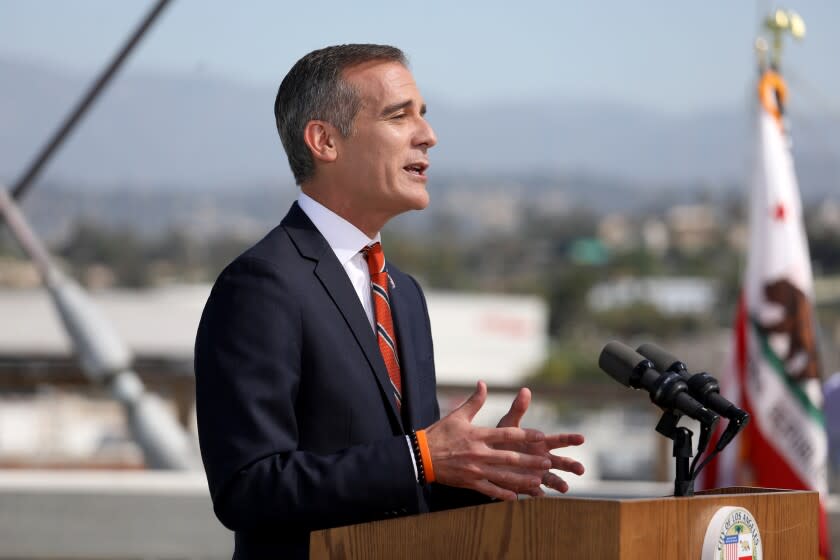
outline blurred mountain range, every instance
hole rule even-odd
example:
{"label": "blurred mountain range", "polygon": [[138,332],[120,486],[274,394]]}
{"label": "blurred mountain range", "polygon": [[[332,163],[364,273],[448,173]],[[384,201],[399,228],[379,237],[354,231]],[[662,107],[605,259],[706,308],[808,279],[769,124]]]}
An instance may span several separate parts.
{"label": "blurred mountain range", "polygon": [[[535,93],[535,99],[464,107],[447,104],[445,99],[428,99],[430,120],[438,133],[439,145],[432,152],[431,177],[597,177],[602,182],[620,182],[622,190],[649,192],[674,186],[699,185],[718,191],[742,183],[749,172],[753,136],[747,92],[742,107],[711,108],[701,113],[674,115],[636,107],[586,101],[555,100]],[[192,75],[145,74],[129,70],[112,84],[47,169],[42,181],[87,191],[140,188],[159,191],[232,191],[256,185],[291,185],[291,177],[274,127],[272,107],[276,86],[246,86],[199,73]],[[13,182],[87,87],[92,77],[39,62],[0,59],[0,181]],[[820,196],[835,191],[840,183],[840,117],[813,114],[805,103],[792,106],[796,159],[804,196]]]}

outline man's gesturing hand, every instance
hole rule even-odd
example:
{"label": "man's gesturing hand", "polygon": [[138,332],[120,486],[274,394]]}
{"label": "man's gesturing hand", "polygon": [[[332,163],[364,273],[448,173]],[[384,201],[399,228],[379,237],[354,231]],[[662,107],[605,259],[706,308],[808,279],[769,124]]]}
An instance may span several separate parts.
{"label": "man's gesturing hand", "polygon": [[[494,446],[498,449],[502,449],[544,457],[550,460],[552,468],[580,475],[584,473],[584,465],[568,457],[558,456],[550,453],[551,450],[570,446],[576,446],[584,443],[584,437],[579,434],[553,434],[545,436],[541,441],[525,442],[507,442]],[[529,389],[521,388],[508,411],[497,424],[498,428],[504,428],[519,427],[521,421],[531,402],[531,393]],[[546,470],[543,474],[542,483],[551,488],[563,493],[567,492],[569,488],[567,483],[560,477]],[[543,495],[539,488],[536,492],[531,492],[532,495]]]}
{"label": "man's gesturing hand", "polygon": [[551,466],[551,459],[544,455],[518,451],[515,449],[527,449],[529,445],[541,445],[545,437],[540,431],[509,427],[487,428],[473,426],[471,422],[486,400],[488,387],[480,380],[476,390],[460,407],[425,430],[437,482],[447,485],[473,489],[493,498],[509,500],[515,500],[518,492],[532,494],[538,490],[544,474]]}

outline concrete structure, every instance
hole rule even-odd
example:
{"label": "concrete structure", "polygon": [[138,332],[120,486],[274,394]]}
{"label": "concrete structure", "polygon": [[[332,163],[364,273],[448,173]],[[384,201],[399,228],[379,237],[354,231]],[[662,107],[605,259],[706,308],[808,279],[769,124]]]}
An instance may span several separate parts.
{"label": "concrete structure", "polygon": [[[0,472],[0,559],[25,558],[32,560],[67,559],[227,559],[232,553],[233,535],[214,519],[204,477],[199,473],[31,472]],[[618,498],[664,496],[671,492],[671,484],[635,482],[612,483],[600,482],[596,484],[575,483],[570,495]],[[840,500],[832,495],[828,502],[834,550],[840,545]]]}

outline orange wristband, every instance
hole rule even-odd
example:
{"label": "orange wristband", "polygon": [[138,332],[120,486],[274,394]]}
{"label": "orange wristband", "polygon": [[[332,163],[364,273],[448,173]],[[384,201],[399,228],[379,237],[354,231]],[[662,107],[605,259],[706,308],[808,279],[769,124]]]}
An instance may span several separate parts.
{"label": "orange wristband", "polygon": [[431,483],[435,481],[435,476],[433,468],[431,456],[425,432],[425,430],[416,430],[416,434],[418,445],[420,449],[421,458],[425,475],[426,482]]}

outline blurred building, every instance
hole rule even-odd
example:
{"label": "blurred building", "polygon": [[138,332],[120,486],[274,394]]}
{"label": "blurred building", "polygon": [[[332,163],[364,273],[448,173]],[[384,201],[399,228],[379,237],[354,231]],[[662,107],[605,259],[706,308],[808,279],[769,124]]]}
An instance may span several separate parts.
{"label": "blurred building", "polygon": [[670,245],[670,237],[667,226],[663,221],[649,217],[642,225],[641,232],[641,238],[645,248],[650,253],[660,257],[666,253]]}
{"label": "blurred building", "polygon": [[[99,464],[127,468],[142,467],[142,459],[129,437],[119,405],[109,400],[104,392],[90,386],[73,361],[70,342],[56,316],[49,299],[42,289],[0,289],[0,466],[95,466]],[[480,378],[495,386],[513,386],[545,360],[547,353],[547,305],[537,297],[429,292],[427,298],[431,319],[439,385],[468,386]],[[166,398],[186,426],[194,428],[193,343],[200,315],[210,290],[210,285],[187,285],[139,291],[107,290],[92,293],[95,301],[135,355],[135,369],[149,388]]]}
{"label": "blurred building", "polygon": [[632,223],[629,217],[623,214],[616,213],[607,215],[599,222],[597,231],[598,237],[605,247],[614,251],[625,251],[638,247],[639,243],[639,235],[637,230]]}
{"label": "blurred building", "polygon": [[730,248],[737,252],[742,254],[746,252],[749,238],[749,229],[746,222],[742,222],[732,224],[726,234],[726,240]]}
{"label": "blurred building", "polygon": [[666,218],[673,244],[678,249],[687,253],[694,253],[713,246],[717,242],[720,226],[717,216],[717,209],[711,204],[697,204],[695,205],[677,205],[668,210]]}
{"label": "blurred building", "polygon": [[595,285],[587,294],[587,303],[590,309],[600,312],[623,308],[638,304],[651,305],[664,315],[711,313],[717,301],[716,283],[709,278],[697,277],[640,277],[638,278],[624,278]]}
{"label": "blurred building", "polygon": [[815,230],[821,233],[831,233],[840,234],[840,202],[833,199],[827,199],[817,207],[812,223]]}
{"label": "blurred building", "polygon": [[488,233],[510,233],[516,230],[520,225],[522,217],[523,197],[522,187],[518,185],[512,185],[501,188],[495,185],[476,188],[460,188],[447,191],[444,195],[444,202],[440,205],[468,231],[478,231]]}
{"label": "blurred building", "polygon": [[41,285],[41,280],[36,268],[29,260],[25,260],[8,257],[0,257],[0,286],[4,287],[19,288],[33,288]]}

